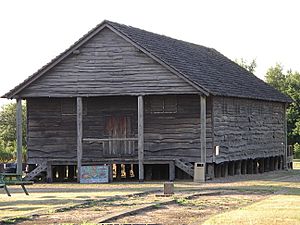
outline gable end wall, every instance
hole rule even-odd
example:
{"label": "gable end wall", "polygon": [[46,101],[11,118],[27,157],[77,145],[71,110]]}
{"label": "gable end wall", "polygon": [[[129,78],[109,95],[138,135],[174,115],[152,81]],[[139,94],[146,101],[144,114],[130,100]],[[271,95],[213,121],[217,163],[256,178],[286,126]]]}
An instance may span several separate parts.
{"label": "gable end wall", "polygon": [[79,54],[72,54],[31,84],[20,93],[20,97],[60,97],[83,96],[98,96],[121,95],[162,94],[195,94],[200,92],[186,82],[146,55],[131,44],[107,28],[105,28],[79,48]]}

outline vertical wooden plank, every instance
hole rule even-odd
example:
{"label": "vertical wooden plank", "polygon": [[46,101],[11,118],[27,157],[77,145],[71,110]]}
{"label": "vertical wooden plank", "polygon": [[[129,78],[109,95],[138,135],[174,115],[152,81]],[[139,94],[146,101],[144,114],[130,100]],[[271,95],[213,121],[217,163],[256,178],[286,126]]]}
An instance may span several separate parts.
{"label": "vertical wooden plank", "polygon": [[173,161],[169,163],[169,179],[170,181],[174,181],[175,179],[175,164]]}
{"label": "vertical wooden plank", "polygon": [[138,154],[139,172],[139,180],[142,181],[144,180],[144,164],[143,166],[144,158],[144,109],[143,96],[138,96]]}
{"label": "vertical wooden plank", "polygon": [[287,153],[287,117],[286,112],[287,108],[287,104],[285,102],[284,107],[284,141],[283,145],[284,149],[283,167],[283,169],[287,169],[287,156],[288,158]]}
{"label": "vertical wooden plank", "polygon": [[200,132],[201,150],[201,161],[202,163],[206,163],[206,97],[204,96],[200,96],[200,122],[201,128]]}
{"label": "vertical wooden plank", "polygon": [[113,164],[109,164],[109,182],[112,182],[113,180]]}
{"label": "vertical wooden plank", "polygon": [[21,99],[17,99],[16,109],[16,129],[17,153],[17,174],[22,174],[22,101]]}
{"label": "vertical wooden plank", "polygon": [[52,166],[51,162],[48,161],[47,164],[47,183],[52,183],[53,180],[51,179],[53,178],[52,171]]}
{"label": "vertical wooden plank", "polygon": [[83,135],[82,130],[82,99],[81,97],[77,97],[77,172],[78,170],[77,177],[77,181],[80,182],[81,171],[82,161],[82,139]]}

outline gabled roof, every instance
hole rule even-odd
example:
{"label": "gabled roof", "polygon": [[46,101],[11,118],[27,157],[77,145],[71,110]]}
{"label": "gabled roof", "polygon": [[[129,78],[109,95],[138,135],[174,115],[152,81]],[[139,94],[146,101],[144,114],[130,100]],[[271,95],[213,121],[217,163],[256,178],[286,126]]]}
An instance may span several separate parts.
{"label": "gabled roof", "polygon": [[23,82],[2,97],[10,98],[14,97],[31,83],[42,75],[47,71],[58,63],[101,30],[104,27],[108,27],[129,40],[129,41],[149,55],[156,59],[174,72],[181,76],[190,83],[195,86],[204,93],[213,95],[222,96],[239,97],[272,101],[287,102],[291,102],[291,99],[278,91],[214,49],[186,42],[132,27],[109,21],[104,21],[93,29],[74,44],[68,49]]}

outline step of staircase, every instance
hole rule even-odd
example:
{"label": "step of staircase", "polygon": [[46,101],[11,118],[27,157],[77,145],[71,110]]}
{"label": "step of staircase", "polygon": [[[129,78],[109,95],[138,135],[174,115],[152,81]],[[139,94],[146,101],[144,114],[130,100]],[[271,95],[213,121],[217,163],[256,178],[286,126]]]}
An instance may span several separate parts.
{"label": "step of staircase", "polygon": [[182,170],[191,176],[194,177],[194,165],[191,163],[183,159],[175,159],[175,166]]}
{"label": "step of staircase", "polygon": [[27,181],[33,180],[43,173],[44,172],[48,171],[47,170],[47,162],[43,162],[43,163],[39,165],[33,170],[25,176],[24,180],[29,180]]}

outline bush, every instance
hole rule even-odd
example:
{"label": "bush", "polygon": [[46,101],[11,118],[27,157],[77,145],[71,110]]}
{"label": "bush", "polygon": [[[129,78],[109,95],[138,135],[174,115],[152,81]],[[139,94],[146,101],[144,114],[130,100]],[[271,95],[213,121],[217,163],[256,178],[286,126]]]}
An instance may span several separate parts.
{"label": "bush", "polygon": [[294,146],[294,158],[299,159],[300,159],[300,144],[299,143],[295,143]]}

